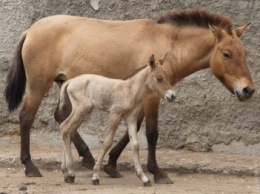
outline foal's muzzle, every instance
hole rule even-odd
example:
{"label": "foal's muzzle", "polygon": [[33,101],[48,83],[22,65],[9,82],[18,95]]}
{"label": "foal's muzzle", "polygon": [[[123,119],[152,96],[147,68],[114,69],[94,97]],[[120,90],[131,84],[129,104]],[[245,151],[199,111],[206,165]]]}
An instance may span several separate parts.
{"label": "foal's muzzle", "polygon": [[175,93],[171,90],[167,90],[165,94],[164,99],[165,99],[169,102],[170,102],[174,101],[176,97]]}
{"label": "foal's muzzle", "polygon": [[251,98],[255,91],[255,88],[251,88],[247,86],[248,87],[245,87],[241,90],[235,90],[235,95],[239,101],[244,101],[250,98]]}

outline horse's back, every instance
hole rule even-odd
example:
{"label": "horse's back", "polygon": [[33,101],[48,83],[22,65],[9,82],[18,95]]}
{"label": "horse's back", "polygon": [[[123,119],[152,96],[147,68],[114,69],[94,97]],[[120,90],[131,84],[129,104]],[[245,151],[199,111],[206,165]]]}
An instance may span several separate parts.
{"label": "horse's back", "polygon": [[[145,57],[139,54],[144,51],[143,47],[148,45],[142,44],[141,40],[145,39],[145,26],[153,26],[154,22],[150,20],[140,20],[118,21],[102,20],[75,16],[57,15],[44,18],[35,23],[28,31],[26,40],[23,49],[23,57],[26,71],[36,72],[38,74],[47,74],[54,77],[61,73],[65,74],[69,79],[83,73],[87,73],[100,74],[104,76],[116,78],[121,78],[137,68],[144,63],[144,59],[140,64],[140,59]],[[36,67],[42,70],[37,72],[33,69]],[[146,41],[151,43],[153,41]]]}

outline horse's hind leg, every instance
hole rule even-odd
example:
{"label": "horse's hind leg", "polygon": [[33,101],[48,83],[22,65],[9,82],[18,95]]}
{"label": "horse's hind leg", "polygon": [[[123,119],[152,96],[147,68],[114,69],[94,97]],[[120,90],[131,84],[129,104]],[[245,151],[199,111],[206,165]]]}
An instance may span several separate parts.
{"label": "horse's hind leg", "polygon": [[20,123],[21,146],[21,148],[20,157],[22,162],[25,166],[25,172],[26,176],[31,177],[40,177],[42,176],[40,172],[36,166],[33,163],[31,159],[30,150],[30,131],[36,114],[44,95],[48,90],[51,86],[51,82],[50,85],[46,84],[45,89],[47,90],[43,90],[38,92],[31,92],[28,88],[27,90],[22,108],[19,115]]}
{"label": "horse's hind leg", "polygon": [[[106,172],[110,177],[114,178],[118,178],[122,177],[121,173],[117,170],[117,161],[122,152],[126,146],[129,142],[129,135],[127,130],[126,132],[122,138],[120,140],[112,149],[109,154],[109,156],[108,165],[107,163],[104,167],[105,174]],[[144,117],[143,110],[141,110],[138,116],[137,127],[137,131],[139,131]]]}
{"label": "horse's hind leg", "polygon": [[87,168],[92,170],[95,164],[95,160],[89,149],[89,148],[81,137],[77,131],[73,136],[72,139],[72,141],[75,146],[77,150],[79,155],[82,157],[83,157],[82,162],[82,166],[86,167]]}

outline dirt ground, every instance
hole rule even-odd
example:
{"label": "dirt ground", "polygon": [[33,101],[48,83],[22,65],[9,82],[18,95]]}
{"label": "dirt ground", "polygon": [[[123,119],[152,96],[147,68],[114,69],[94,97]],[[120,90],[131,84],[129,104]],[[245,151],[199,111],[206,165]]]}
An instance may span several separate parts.
{"label": "dirt ground", "polygon": [[108,176],[103,173],[102,174],[100,185],[92,185],[91,181],[92,171],[77,172],[76,180],[74,184],[68,184],[64,183],[61,171],[59,170],[53,170],[49,171],[45,170],[41,170],[43,177],[41,178],[28,178],[24,177],[23,170],[15,168],[0,168],[0,193],[3,194],[15,193],[42,194],[50,193],[57,194],[69,193],[74,194],[87,193],[96,194],[94,193],[104,194],[108,193],[115,194],[168,194],[172,193],[183,194],[233,194],[235,193],[240,194],[254,194],[260,193],[259,179],[255,177],[239,177],[227,175],[197,174],[182,174],[170,173],[169,176],[173,179],[175,183],[170,185],[159,185],[154,183],[149,187],[143,187],[133,171],[124,171],[123,173],[124,177],[116,179],[109,178]]}
{"label": "dirt ground", "polygon": [[[122,178],[115,179],[108,177],[103,171],[101,175],[100,185],[92,185],[91,181],[92,171],[81,167],[80,159],[74,148],[73,155],[75,161],[76,177],[74,184],[68,184],[64,182],[62,173],[60,169],[62,150],[61,142],[57,142],[53,144],[47,141],[36,142],[32,135],[31,152],[34,162],[39,168],[44,177],[38,178],[31,178],[25,177],[19,157],[20,144],[19,143],[19,137],[11,136],[13,137],[1,137],[0,144],[0,194],[27,194],[42,194],[49,193],[53,194],[70,193],[74,194],[83,193],[98,193],[102,194],[109,193],[117,194],[121,193],[128,194],[161,194],[173,193],[180,194],[184,193],[193,194],[231,194],[235,193],[240,194],[260,194],[260,157],[256,156],[233,155],[222,153],[196,153],[185,150],[157,149],[157,159],[158,163],[174,182],[174,184],[166,185],[159,185],[154,183],[152,175],[146,171],[145,165],[147,157],[147,150],[140,150],[140,157],[146,174],[152,182],[152,186],[148,187],[144,187],[141,182],[136,176],[134,171],[132,155],[129,149],[124,151],[118,162],[118,167],[123,175]],[[97,158],[101,150],[96,148],[91,150],[95,158]]]}

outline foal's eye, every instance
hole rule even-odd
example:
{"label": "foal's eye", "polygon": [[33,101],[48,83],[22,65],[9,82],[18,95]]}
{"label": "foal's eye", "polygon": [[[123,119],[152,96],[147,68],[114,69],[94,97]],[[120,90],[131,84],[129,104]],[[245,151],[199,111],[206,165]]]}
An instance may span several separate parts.
{"label": "foal's eye", "polygon": [[231,58],[230,57],[229,53],[225,52],[222,53],[224,58],[227,59]]}
{"label": "foal's eye", "polygon": [[159,76],[155,79],[157,79],[157,82],[162,82],[163,80],[164,79],[160,76]]}

